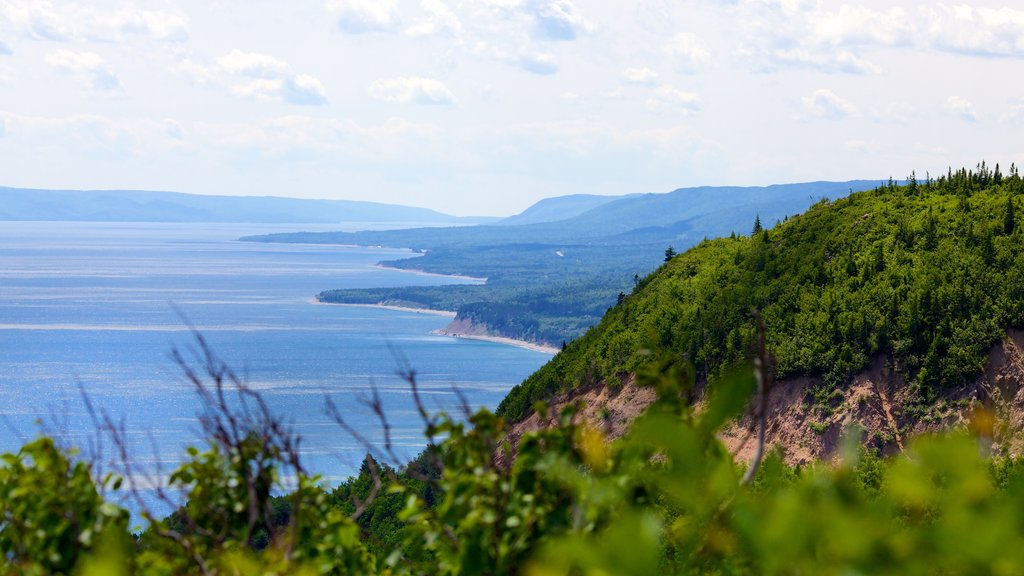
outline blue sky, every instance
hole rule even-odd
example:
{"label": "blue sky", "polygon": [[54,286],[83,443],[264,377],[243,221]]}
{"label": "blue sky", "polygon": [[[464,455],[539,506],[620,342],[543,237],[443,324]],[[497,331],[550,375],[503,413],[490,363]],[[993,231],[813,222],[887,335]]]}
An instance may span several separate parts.
{"label": "blue sky", "polygon": [[350,0],[90,1],[3,0],[0,4],[0,186],[163,189],[189,192],[359,199],[426,206],[457,214],[512,214],[543,197],[575,193],[622,194],[708,184],[762,184],[827,179],[902,177],[986,160],[1006,165],[1024,158],[1024,6],[1005,1],[963,3],[781,0],[588,2],[583,0]]}

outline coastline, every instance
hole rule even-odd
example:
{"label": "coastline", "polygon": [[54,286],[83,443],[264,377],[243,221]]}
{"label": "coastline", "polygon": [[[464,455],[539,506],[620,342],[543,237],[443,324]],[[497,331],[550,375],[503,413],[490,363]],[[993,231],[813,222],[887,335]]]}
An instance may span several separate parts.
{"label": "coastline", "polygon": [[424,270],[397,268],[399,267],[386,266],[379,263],[372,266],[373,267],[386,270],[397,271],[425,276],[453,278],[462,280],[473,281],[482,283],[486,283],[488,279],[485,277],[474,277],[465,275],[447,274],[423,271]]}
{"label": "coastline", "polygon": [[456,312],[423,308],[418,308],[379,304],[374,304],[336,303],[325,302],[312,298],[308,302],[315,305],[332,306],[357,307],[385,309],[386,310],[426,314],[452,318],[456,318]]}
{"label": "coastline", "polygon": [[431,332],[432,334],[462,339],[476,340],[515,346],[537,352],[554,355],[561,351],[558,348],[535,343],[523,340],[497,336],[468,334],[448,331],[444,329],[439,329]]}
{"label": "coastline", "polygon": [[[450,331],[443,329],[432,330],[430,334],[449,337],[485,341],[514,346],[551,355],[557,354],[561,349],[523,340],[499,336],[481,335]],[[368,304],[334,303],[322,302],[313,298],[309,302],[316,305],[373,308],[404,312],[416,313],[440,316],[454,319],[457,313],[449,311],[421,308],[417,308],[380,304]]]}
{"label": "coastline", "polygon": [[[456,322],[452,322],[448,327],[432,331],[431,334],[448,337],[483,341],[514,346],[545,354],[554,355],[560,352],[559,348],[522,340],[506,337],[481,334],[472,334],[447,330]],[[311,297],[310,303],[318,305],[333,306],[366,307],[405,312],[434,315],[455,319],[458,313],[451,311],[380,304],[328,303]],[[474,282],[487,283],[487,278],[429,272],[421,270],[413,270],[387,266],[378,263],[373,266],[376,268],[428,276],[445,277],[459,279]]]}

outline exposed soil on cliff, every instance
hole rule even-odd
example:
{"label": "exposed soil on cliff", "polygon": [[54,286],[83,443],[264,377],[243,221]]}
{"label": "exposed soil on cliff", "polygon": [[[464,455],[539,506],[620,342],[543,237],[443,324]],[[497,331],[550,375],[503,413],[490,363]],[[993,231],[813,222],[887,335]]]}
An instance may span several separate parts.
{"label": "exposed soil on cliff", "polygon": [[[810,391],[821,382],[815,378],[796,378],[776,382],[769,396],[769,411],[766,438],[769,447],[781,447],[789,464],[801,464],[835,458],[840,439],[847,426],[856,423],[864,429],[863,443],[889,454],[902,451],[913,436],[966,425],[973,410],[984,407],[996,415],[993,449],[998,453],[1018,455],[1024,452],[1024,330],[1010,330],[1002,342],[990,350],[983,374],[972,383],[956,389],[944,390],[927,410],[915,409],[913,392],[904,375],[883,357],[877,357],[867,369],[855,375],[828,412],[809,405]],[[510,426],[509,437],[513,444],[526,432],[553,425],[555,417],[564,406],[577,402],[583,407],[576,417],[594,426],[603,428],[610,438],[617,438],[627,431],[630,423],[656,399],[653,390],[638,387],[632,379],[620,387],[598,386],[573,391],[550,400],[549,418],[541,419],[536,413]],[[755,449],[752,432],[755,421],[749,414],[722,430],[721,439],[739,460],[751,460]]]}

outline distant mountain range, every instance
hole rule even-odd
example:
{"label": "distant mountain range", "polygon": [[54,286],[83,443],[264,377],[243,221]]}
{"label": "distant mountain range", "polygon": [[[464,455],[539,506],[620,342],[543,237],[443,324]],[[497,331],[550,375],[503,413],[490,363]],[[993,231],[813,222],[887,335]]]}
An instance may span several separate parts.
{"label": "distant mountain range", "polygon": [[287,223],[303,224],[353,222],[396,222],[438,225],[461,225],[494,222],[497,218],[475,217],[456,217],[429,209],[364,201],[299,199],[282,197],[218,196],[139,190],[53,190],[0,187],[0,221],[77,221]]}
{"label": "distant mountain range", "polygon": [[256,241],[382,245],[420,249],[427,249],[520,243],[609,245],[634,244],[640,241],[669,244],[674,242],[677,248],[690,246],[705,237],[747,232],[758,215],[766,225],[803,211],[822,198],[836,198],[877,186],[880,180],[854,180],[842,182],[817,182],[746,187],[705,187],[683,188],[667,193],[634,194],[608,197],[580,195],[543,199],[518,215],[484,226],[354,232],[307,232],[285,233],[246,238]]}

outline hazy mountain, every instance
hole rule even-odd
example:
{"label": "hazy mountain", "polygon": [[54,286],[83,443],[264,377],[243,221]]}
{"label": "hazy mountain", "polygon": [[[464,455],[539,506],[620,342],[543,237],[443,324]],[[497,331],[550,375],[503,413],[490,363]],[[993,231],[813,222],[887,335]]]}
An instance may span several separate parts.
{"label": "hazy mountain", "polygon": [[217,196],[137,190],[52,190],[0,187],[0,220],[36,221],[215,222],[280,223],[385,222],[408,222],[438,224],[472,224],[490,222],[492,218],[456,217],[428,209],[363,201],[301,199],[266,196]]}
{"label": "hazy mountain", "polygon": [[612,196],[606,196],[582,194],[576,194],[542,199],[519,214],[503,219],[496,223],[502,225],[515,225],[532,224],[564,220],[577,216],[601,205],[627,197],[622,195]]}
{"label": "hazy mountain", "polygon": [[[627,236],[633,230],[643,230],[644,242],[697,242],[704,236],[728,235],[732,231],[747,232],[758,214],[766,224],[804,210],[822,197],[836,198],[877,185],[878,181],[857,180],[844,182],[817,182],[754,187],[715,187],[681,188],[672,192],[619,196],[565,220],[507,225],[508,218],[497,225],[453,228],[426,228],[388,231],[292,233],[275,234],[246,238],[257,241],[378,245],[429,249],[438,247],[473,246],[520,243],[583,244],[631,243],[637,241]],[[574,201],[565,204],[571,212]],[[544,208],[541,213],[554,213]]]}

